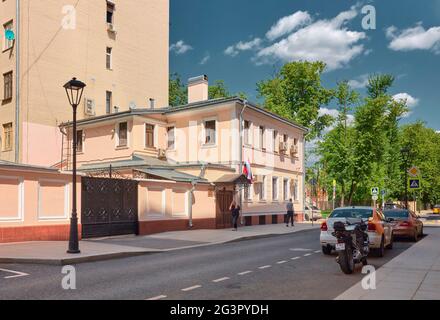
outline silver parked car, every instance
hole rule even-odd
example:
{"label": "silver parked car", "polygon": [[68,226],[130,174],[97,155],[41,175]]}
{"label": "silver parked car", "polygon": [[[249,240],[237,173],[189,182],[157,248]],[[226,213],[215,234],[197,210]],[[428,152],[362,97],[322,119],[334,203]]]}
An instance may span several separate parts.
{"label": "silver parked car", "polygon": [[322,213],[320,209],[319,209],[315,206],[310,204],[306,204],[305,207],[305,220],[308,221],[316,221],[322,219]]}

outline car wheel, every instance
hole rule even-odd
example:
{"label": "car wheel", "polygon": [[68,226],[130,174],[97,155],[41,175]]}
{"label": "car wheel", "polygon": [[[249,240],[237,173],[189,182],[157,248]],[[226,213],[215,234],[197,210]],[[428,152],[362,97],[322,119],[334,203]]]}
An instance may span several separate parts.
{"label": "car wheel", "polygon": [[391,237],[390,242],[386,248],[389,249],[393,249],[394,235],[395,234],[391,234]]}
{"label": "car wheel", "polygon": [[384,257],[385,253],[385,246],[384,241],[385,243],[384,237],[382,237],[381,244],[380,243],[380,247],[381,248],[377,249],[377,256],[380,257]]}
{"label": "car wheel", "polygon": [[419,235],[416,229],[414,232],[413,240],[414,242],[418,242],[419,238]]}
{"label": "car wheel", "polygon": [[331,246],[327,246],[329,245],[325,246],[322,246],[322,251],[324,255],[331,255],[332,250]]}

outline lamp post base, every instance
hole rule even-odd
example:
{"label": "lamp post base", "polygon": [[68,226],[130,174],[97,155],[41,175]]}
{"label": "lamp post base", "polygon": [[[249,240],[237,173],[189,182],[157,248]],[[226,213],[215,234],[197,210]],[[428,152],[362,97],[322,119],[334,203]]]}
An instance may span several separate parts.
{"label": "lamp post base", "polygon": [[78,229],[78,221],[77,216],[75,211],[72,215],[70,227],[70,233],[69,246],[67,252],[69,254],[78,254],[82,251],[79,250]]}

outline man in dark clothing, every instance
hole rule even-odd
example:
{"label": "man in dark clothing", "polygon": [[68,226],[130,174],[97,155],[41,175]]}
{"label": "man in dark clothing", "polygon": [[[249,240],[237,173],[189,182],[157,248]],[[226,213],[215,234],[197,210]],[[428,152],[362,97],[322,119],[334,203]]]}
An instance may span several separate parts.
{"label": "man in dark clothing", "polygon": [[291,221],[291,226],[294,227],[294,207],[292,199],[289,199],[289,201],[286,206],[287,212],[286,221],[286,225],[288,228],[289,224],[289,221]]}
{"label": "man in dark clothing", "polygon": [[233,231],[237,231],[238,229],[238,220],[240,215],[240,211],[241,209],[239,205],[237,205],[235,201],[233,201],[230,206],[229,209],[231,212],[232,217]]}

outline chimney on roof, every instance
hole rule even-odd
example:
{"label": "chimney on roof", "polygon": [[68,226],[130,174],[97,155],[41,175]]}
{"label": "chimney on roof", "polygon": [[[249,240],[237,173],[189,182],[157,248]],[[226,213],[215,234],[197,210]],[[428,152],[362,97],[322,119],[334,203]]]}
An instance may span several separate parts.
{"label": "chimney on roof", "polygon": [[198,102],[205,101],[209,99],[208,92],[209,85],[208,82],[208,77],[204,75],[188,79],[188,104]]}
{"label": "chimney on roof", "polygon": [[149,99],[150,105],[150,109],[154,109],[155,107],[155,99],[151,98]]}

